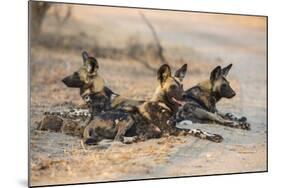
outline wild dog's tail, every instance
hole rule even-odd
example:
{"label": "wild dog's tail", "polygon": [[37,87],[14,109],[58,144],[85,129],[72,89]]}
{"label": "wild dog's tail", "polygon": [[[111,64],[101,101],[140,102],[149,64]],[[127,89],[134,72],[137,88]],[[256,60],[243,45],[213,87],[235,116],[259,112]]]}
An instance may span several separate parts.
{"label": "wild dog's tail", "polygon": [[197,137],[201,139],[204,139],[209,140],[214,142],[219,143],[223,141],[223,137],[221,135],[209,133],[209,132],[202,131],[201,129],[192,129],[186,128],[188,129],[182,129],[175,127],[175,130],[174,135],[178,136],[179,135],[185,136],[187,135],[191,135]]}

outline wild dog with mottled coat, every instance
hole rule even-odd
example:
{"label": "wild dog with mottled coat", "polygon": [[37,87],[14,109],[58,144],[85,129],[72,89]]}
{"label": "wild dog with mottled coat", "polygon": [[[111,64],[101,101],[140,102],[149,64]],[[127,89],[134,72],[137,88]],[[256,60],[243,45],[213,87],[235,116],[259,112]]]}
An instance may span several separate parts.
{"label": "wild dog with mottled coat", "polygon": [[86,144],[96,144],[104,138],[112,139],[126,143],[131,143],[140,140],[145,140],[151,138],[157,138],[163,136],[173,135],[177,136],[182,135],[191,135],[216,142],[221,142],[222,138],[220,135],[212,134],[196,129],[180,129],[175,126],[175,122],[171,120],[177,112],[179,107],[183,104],[182,99],[183,90],[182,81],[187,71],[187,64],[183,65],[179,70],[177,70],[174,76],[172,76],[170,66],[166,64],[160,67],[157,73],[157,77],[159,84],[152,99],[135,108],[135,110],[127,113],[121,113],[109,111],[101,113],[100,115],[96,116],[84,130],[84,139]]}
{"label": "wild dog with mottled coat", "polygon": [[[131,108],[138,105],[143,103],[144,101],[129,99],[123,97],[115,93],[105,85],[104,79],[98,74],[99,64],[96,58],[89,56],[87,52],[83,50],[82,55],[83,61],[83,65],[79,69],[69,76],[65,77],[62,81],[67,87],[80,89],[80,95],[84,100],[87,106],[79,107],[73,107],[61,110],[46,111],[42,120],[37,124],[39,124],[37,128],[40,130],[49,130],[59,132],[66,132],[72,135],[81,135],[81,130],[84,130],[85,126],[92,120],[93,116],[102,112],[117,109],[120,111]],[[119,114],[122,112],[118,112]]]}
{"label": "wild dog with mottled coat", "polygon": [[105,111],[114,108],[122,108],[139,105],[145,101],[134,100],[125,98],[114,92],[109,88],[105,84],[104,79],[98,74],[99,64],[96,58],[89,56],[87,52],[83,50],[82,54],[83,62],[83,66],[77,71],[75,71],[72,75],[65,77],[62,81],[66,86],[74,88],[79,88],[81,97],[82,97],[88,106],[96,112]]}
{"label": "wild dog with mottled coat", "polygon": [[177,114],[176,119],[177,122],[182,122],[186,120],[190,121],[193,123],[215,123],[230,127],[243,129],[250,130],[250,125],[245,117],[238,118],[234,115],[230,113],[225,114],[221,113],[217,110],[216,105],[222,98],[227,98],[229,99],[237,95],[231,87],[229,82],[226,78],[233,64],[230,64],[222,69],[220,65],[211,71],[210,78],[206,81],[202,82],[195,86],[187,90],[183,93],[183,97],[186,104],[180,108]]}

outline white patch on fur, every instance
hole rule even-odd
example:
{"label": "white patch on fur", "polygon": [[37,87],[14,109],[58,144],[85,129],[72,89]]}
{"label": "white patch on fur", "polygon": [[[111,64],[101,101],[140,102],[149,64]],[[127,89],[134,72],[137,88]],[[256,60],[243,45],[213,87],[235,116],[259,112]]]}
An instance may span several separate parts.
{"label": "white patch on fur", "polygon": [[[179,78],[175,77],[173,78],[179,83],[181,83],[181,80]],[[182,76],[184,74],[179,75]]]}
{"label": "white patch on fur", "polygon": [[207,136],[214,136],[212,134],[204,131],[201,131]]}
{"label": "white patch on fur", "polygon": [[194,123],[192,121],[188,120],[184,120],[178,123],[177,124],[181,126],[184,125],[192,125]]}
{"label": "white patch on fur", "polygon": [[112,101],[119,95],[114,94],[113,93],[110,97],[110,100]]}

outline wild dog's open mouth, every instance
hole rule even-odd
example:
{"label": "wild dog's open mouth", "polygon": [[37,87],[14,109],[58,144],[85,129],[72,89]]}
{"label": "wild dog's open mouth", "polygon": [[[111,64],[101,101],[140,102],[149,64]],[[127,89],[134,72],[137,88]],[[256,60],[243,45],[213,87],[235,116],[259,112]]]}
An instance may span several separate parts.
{"label": "wild dog's open mouth", "polygon": [[184,106],[185,102],[177,100],[176,98],[172,97],[172,100],[177,104],[180,106]]}

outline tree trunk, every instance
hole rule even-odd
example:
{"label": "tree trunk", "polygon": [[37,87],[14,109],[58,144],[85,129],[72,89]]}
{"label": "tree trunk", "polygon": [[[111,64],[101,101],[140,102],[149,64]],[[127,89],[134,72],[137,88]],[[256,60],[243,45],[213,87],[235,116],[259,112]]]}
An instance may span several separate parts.
{"label": "tree trunk", "polygon": [[31,40],[38,39],[36,38],[40,35],[41,29],[42,24],[47,11],[51,6],[51,4],[46,2],[36,2],[32,1],[34,2],[30,2],[30,24]]}

